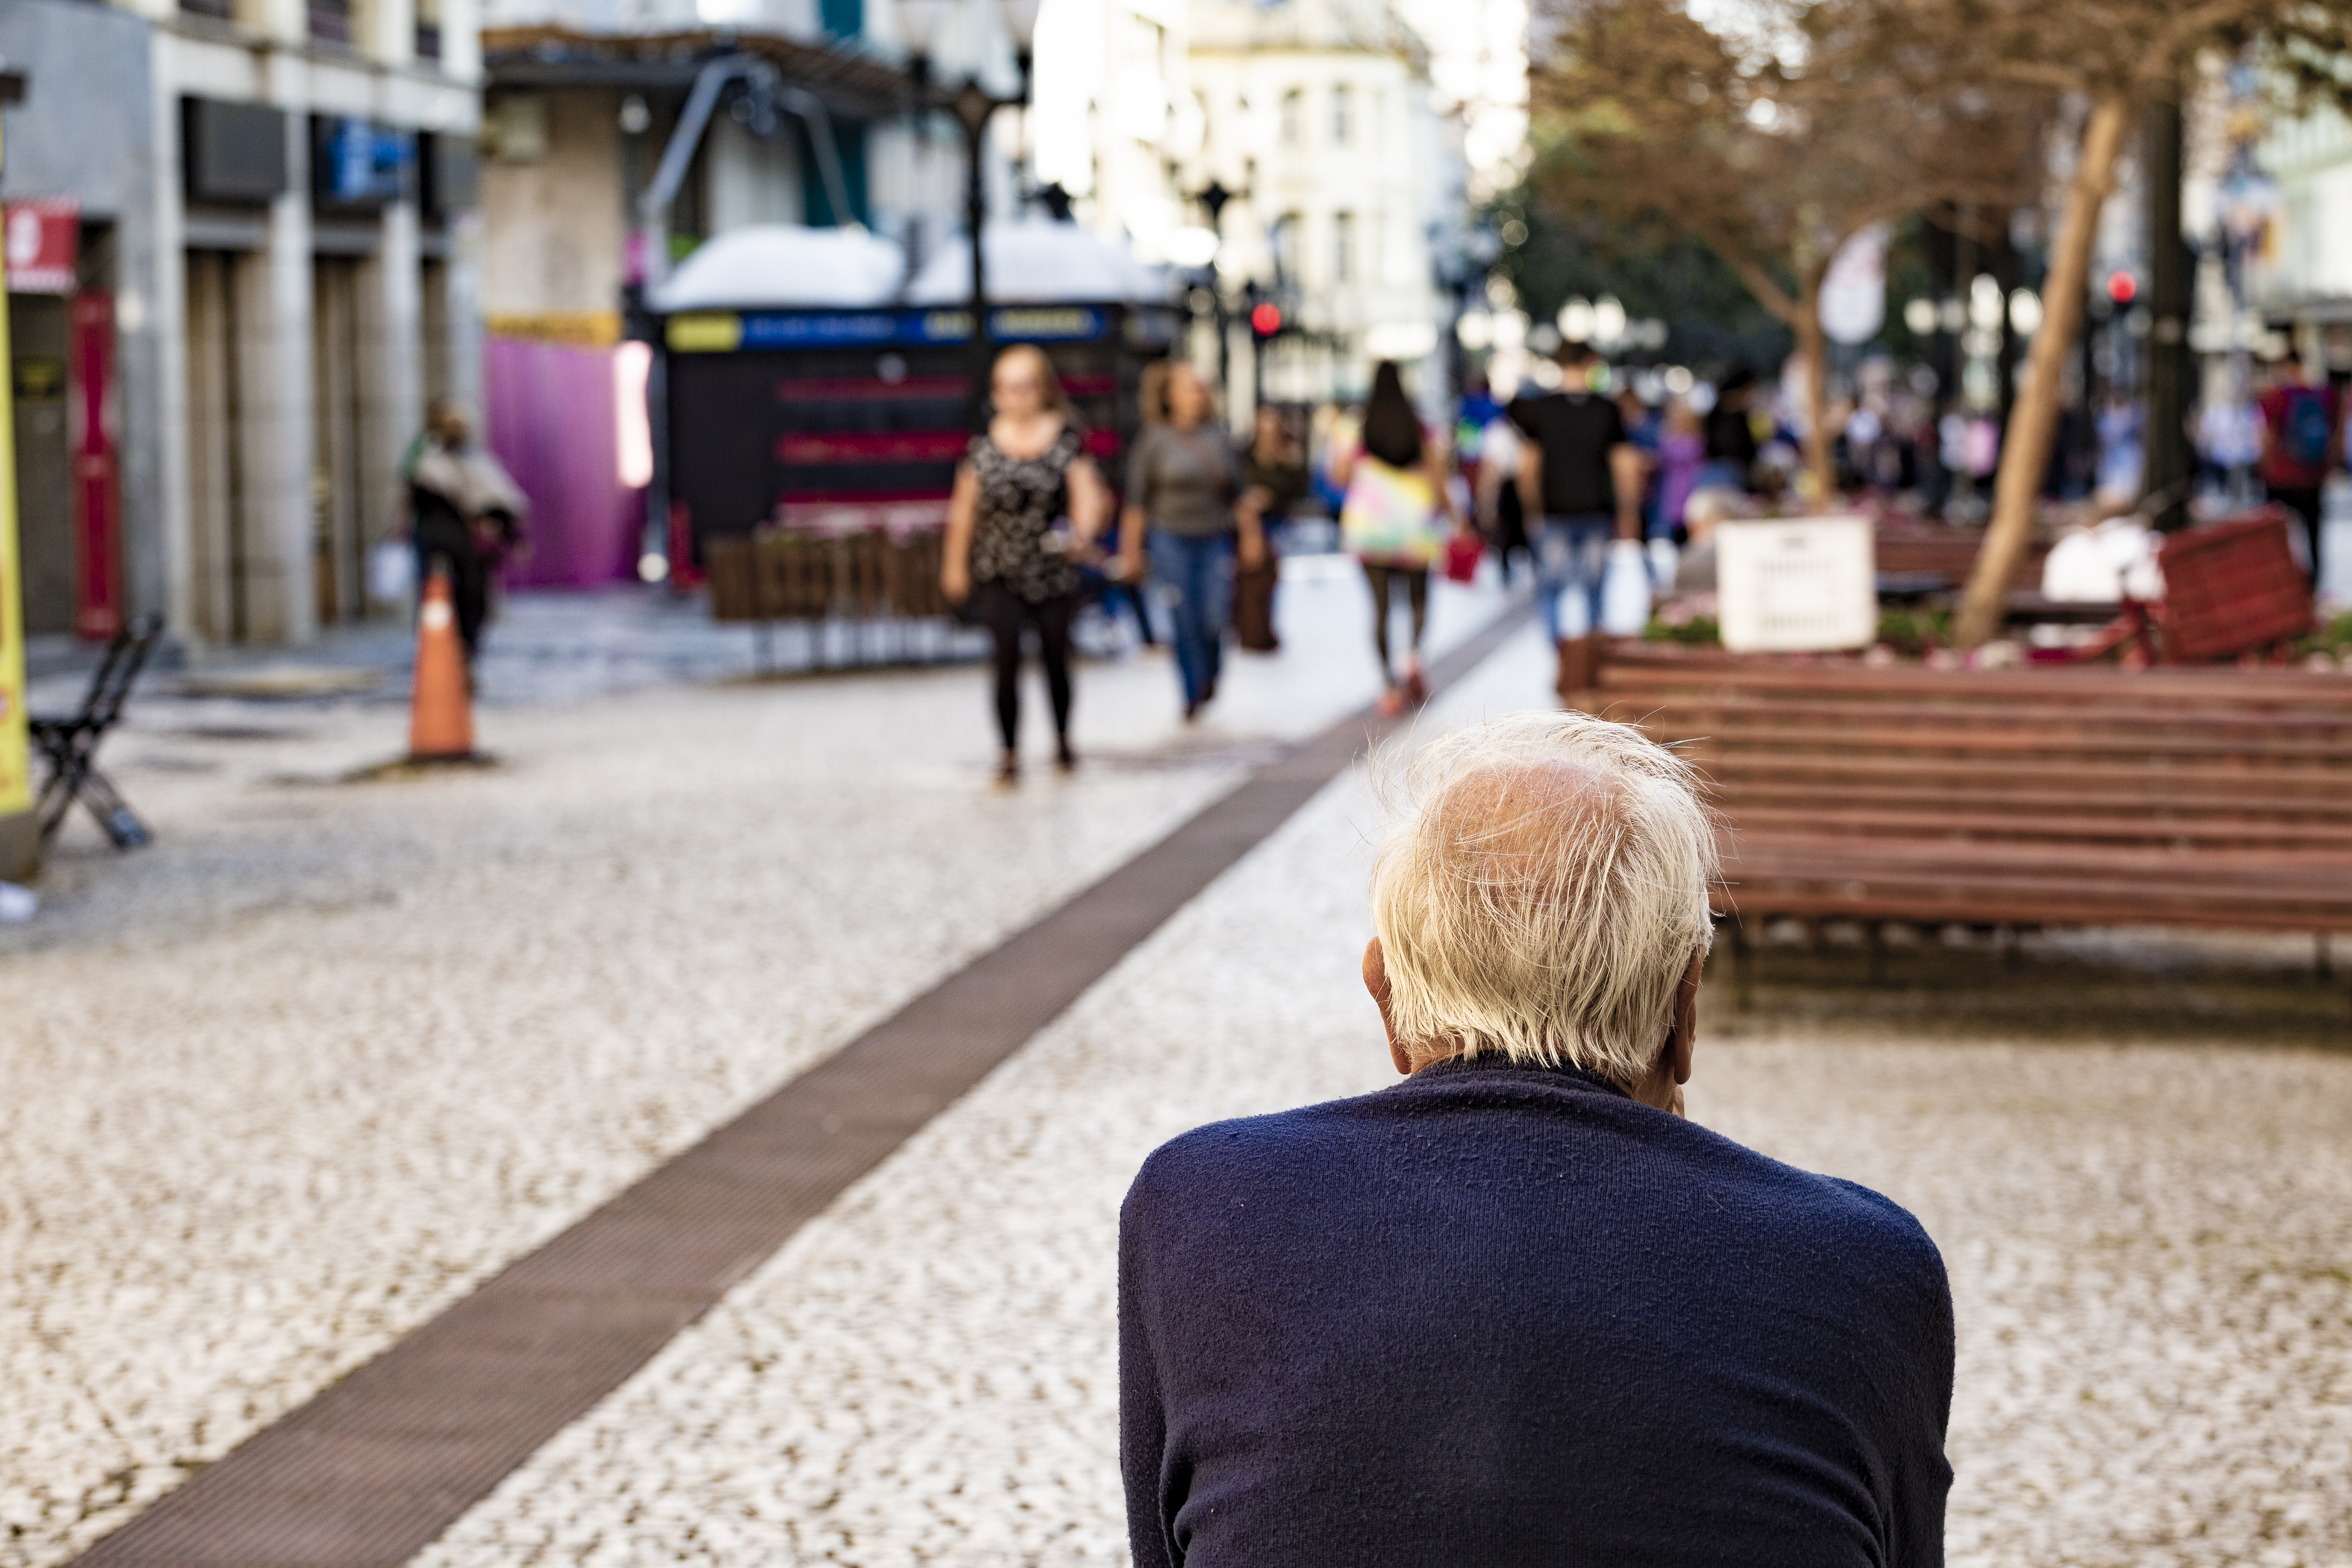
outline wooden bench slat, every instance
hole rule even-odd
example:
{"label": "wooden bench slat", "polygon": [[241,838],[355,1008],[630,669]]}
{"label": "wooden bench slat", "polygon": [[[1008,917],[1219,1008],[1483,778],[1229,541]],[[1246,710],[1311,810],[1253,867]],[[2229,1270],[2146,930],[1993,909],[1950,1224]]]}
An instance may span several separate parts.
{"label": "wooden bench slat", "polygon": [[1870,809],[1843,802],[1830,809],[1810,809],[1745,805],[1737,814],[1741,833],[1776,837],[1801,832],[1828,836],[1958,839],[1979,845],[2007,839],[2172,843],[2205,847],[2302,848],[2352,857],[2352,822],[2301,825],[2237,821],[2164,821],[2147,816],[2119,818],[2110,815],[2073,816],[1971,812],[1972,802],[1956,802],[1948,811]]}
{"label": "wooden bench slat", "polygon": [[2352,904],[2352,857],[2231,848],[2181,850],[2162,847],[2046,843],[1985,844],[1927,838],[1863,839],[1820,834],[1766,834],[1743,828],[1727,833],[1724,849],[1726,868],[1799,865],[1819,868],[1820,876],[1856,875],[1876,867],[1908,875],[1943,868],[1957,875],[2074,876],[2164,881],[2191,880],[2219,886],[2331,890],[2340,889],[2347,904]]}
{"label": "wooden bench slat", "polygon": [[1998,795],[2007,790],[2111,790],[2120,795],[2147,799],[2179,796],[2209,799],[2239,795],[2247,802],[2343,797],[2349,781],[2335,770],[2241,769],[2183,766],[2161,771],[2115,764],[1976,760],[1936,763],[1860,755],[1845,757],[1751,754],[1694,759],[1717,784],[1807,782],[1829,795],[1881,783],[1925,784]]}
{"label": "wooden bench slat", "polygon": [[2345,742],[2252,739],[2220,737],[2059,734],[2030,730],[1978,731],[1949,729],[1936,731],[1878,726],[1838,730],[1800,723],[1772,724],[1736,721],[1708,727],[1690,726],[1679,735],[1672,724],[1646,715],[1635,726],[1680,746],[1719,752],[1760,751],[1841,752],[1854,746],[1894,757],[1925,753],[1976,753],[2055,758],[2079,756],[2221,758],[2338,764],[2352,781],[2352,738]]}
{"label": "wooden bench slat", "polygon": [[1622,722],[1652,723],[1680,722],[1796,723],[1843,730],[1854,726],[2026,730],[2070,734],[2116,731],[2132,734],[2338,739],[2352,747],[2352,710],[2339,715],[2300,712],[2239,713],[2164,705],[2096,710],[2021,702],[1879,703],[1825,699],[1758,700],[1750,697],[1676,695],[1625,699],[1603,693],[1602,715]]}

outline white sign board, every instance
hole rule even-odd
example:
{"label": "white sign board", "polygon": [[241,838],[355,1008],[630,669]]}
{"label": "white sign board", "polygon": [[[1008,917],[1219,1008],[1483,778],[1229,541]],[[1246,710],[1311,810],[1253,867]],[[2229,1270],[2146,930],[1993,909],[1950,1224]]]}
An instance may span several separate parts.
{"label": "white sign board", "polygon": [[1733,652],[1816,651],[1861,647],[1875,641],[1877,624],[1874,531],[1870,521],[1860,516],[1727,521],[1716,531],[1720,628],[1724,647]]}

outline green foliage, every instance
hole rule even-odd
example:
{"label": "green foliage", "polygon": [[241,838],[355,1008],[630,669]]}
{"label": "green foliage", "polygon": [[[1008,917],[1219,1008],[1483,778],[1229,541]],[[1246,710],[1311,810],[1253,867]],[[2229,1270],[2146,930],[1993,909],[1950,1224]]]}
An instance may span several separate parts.
{"label": "green foliage", "polygon": [[1662,225],[1613,219],[1593,207],[1562,210],[1548,201],[1536,185],[1513,190],[1496,205],[1489,218],[1498,231],[1514,237],[1524,225],[1525,239],[1506,247],[1496,269],[1512,283],[1531,322],[1549,321],[1570,298],[1614,295],[1633,319],[1653,318],[1666,321],[1672,334],[1664,349],[1651,357],[1664,363],[1688,363],[1714,373],[1738,363],[1765,372],[1779,364],[1794,346],[1789,331],[1759,305],[1738,275],[1702,240]]}
{"label": "green foliage", "polygon": [[[1882,610],[1876,642],[1906,657],[1916,658],[1935,648],[1951,647],[1953,615],[1948,609],[1923,610],[1891,607]],[[1712,647],[1720,643],[1719,619],[1703,615],[1673,621],[1654,615],[1643,631],[1643,640],[1688,647]],[[2339,617],[2335,627],[2347,645],[2352,645],[2352,616]]]}
{"label": "green foliage", "polygon": [[1905,656],[1916,657],[1937,647],[1951,647],[1953,616],[1949,609],[1922,610],[1892,607],[1882,609],[1876,641]]}
{"label": "green foliage", "polygon": [[1719,621],[1714,616],[1696,616],[1676,623],[1670,623],[1654,615],[1643,633],[1644,640],[1689,647],[1712,647],[1720,643]]}
{"label": "green foliage", "polygon": [[2323,652],[2340,659],[2352,653],[2352,611],[2336,615],[2313,632],[2294,644],[2294,651],[2298,654]]}

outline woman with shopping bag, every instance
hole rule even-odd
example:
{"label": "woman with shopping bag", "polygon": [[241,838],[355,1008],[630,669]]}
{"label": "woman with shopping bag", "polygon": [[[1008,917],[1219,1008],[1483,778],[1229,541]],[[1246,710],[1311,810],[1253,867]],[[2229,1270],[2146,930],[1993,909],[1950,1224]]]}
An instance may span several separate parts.
{"label": "woman with shopping bag", "polygon": [[[1398,364],[1384,360],[1376,368],[1371,394],[1358,422],[1342,421],[1334,433],[1330,467],[1333,479],[1345,489],[1340,519],[1341,545],[1361,563],[1373,595],[1373,640],[1385,684],[1379,711],[1391,717],[1429,696],[1421,648],[1426,624],[1430,569],[1450,536],[1465,535],[1468,528],[1447,483],[1450,452],[1435,433],[1425,429],[1403,388]],[[1402,588],[1411,606],[1411,641],[1401,672],[1391,655],[1390,629],[1395,591]]]}

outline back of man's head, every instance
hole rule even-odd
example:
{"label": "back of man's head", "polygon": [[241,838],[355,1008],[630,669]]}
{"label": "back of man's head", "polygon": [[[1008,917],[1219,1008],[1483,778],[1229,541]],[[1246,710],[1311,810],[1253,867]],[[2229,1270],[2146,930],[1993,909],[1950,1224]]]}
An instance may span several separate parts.
{"label": "back of man's head", "polygon": [[1629,1086],[1654,1069],[1673,1016],[1678,984],[1712,937],[1707,893],[1717,866],[1713,823],[1687,764],[1633,729],[1574,712],[1536,711],[1499,718],[1432,742],[1411,760],[1399,782],[1396,817],[1375,861],[1371,909],[1391,991],[1391,1027],[1419,1059],[1500,1052],[1520,1062],[1573,1065]]}
{"label": "back of man's head", "polygon": [[1562,382],[1565,391],[1575,392],[1588,390],[1593,374],[1601,364],[1600,355],[1589,342],[1570,340],[1561,342],[1555,358],[1563,374]]}

